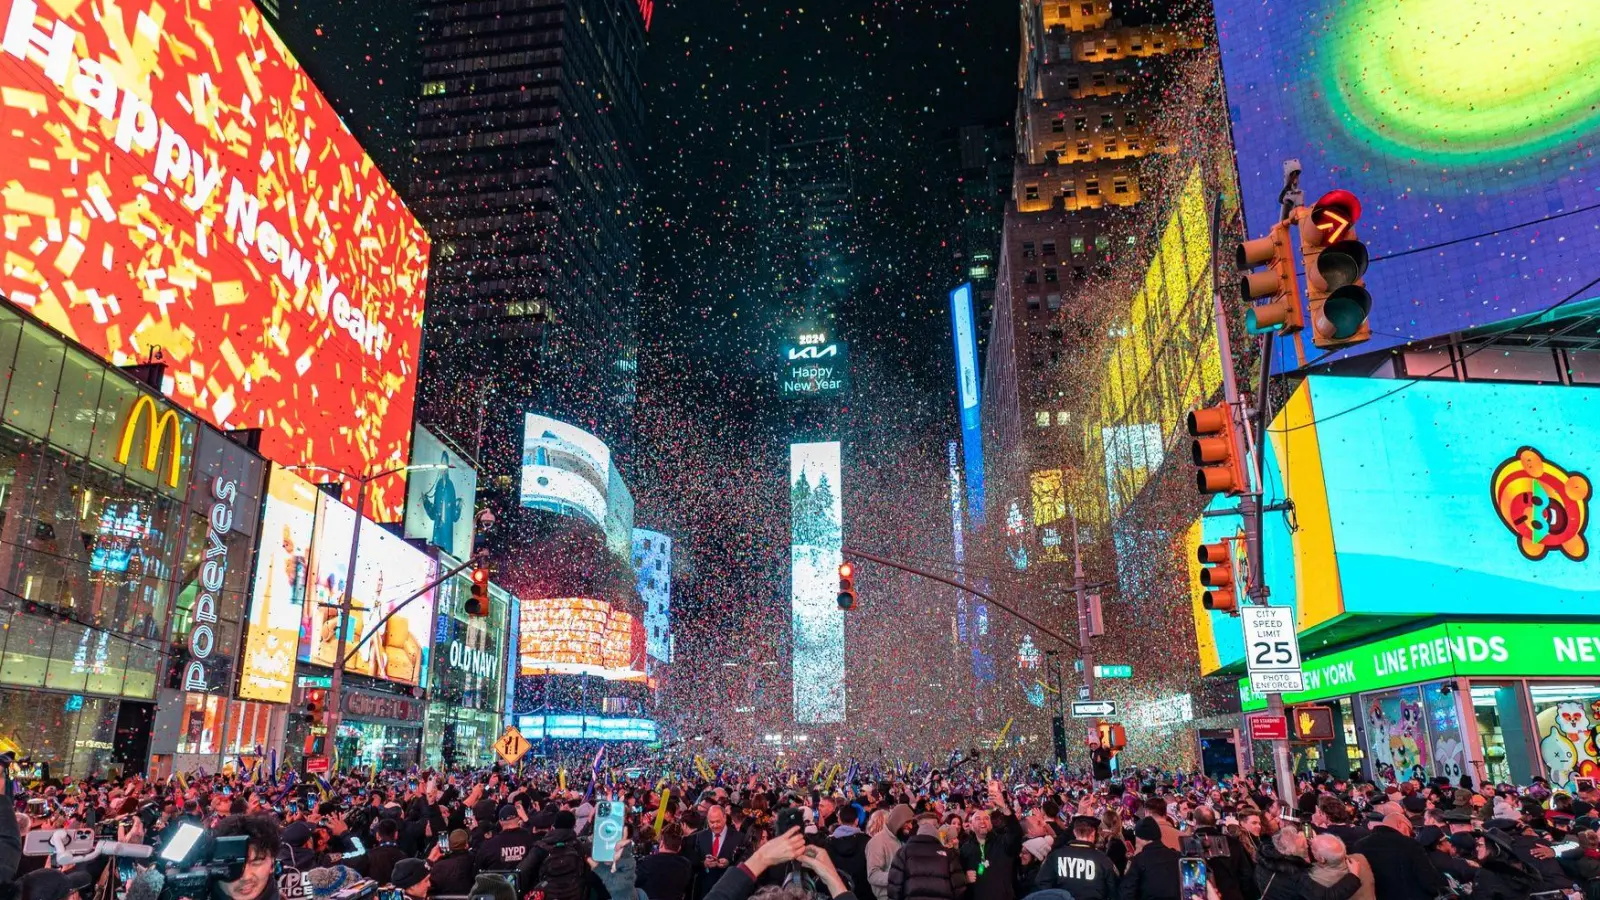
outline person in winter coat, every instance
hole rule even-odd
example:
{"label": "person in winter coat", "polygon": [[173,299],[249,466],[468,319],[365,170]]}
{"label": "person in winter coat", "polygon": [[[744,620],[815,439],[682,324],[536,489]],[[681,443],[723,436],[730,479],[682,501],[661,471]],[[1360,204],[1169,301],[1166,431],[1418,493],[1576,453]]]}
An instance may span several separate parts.
{"label": "person in winter coat", "polygon": [[871,839],[857,827],[859,812],[855,806],[845,805],[837,810],[838,823],[824,841],[824,848],[837,871],[845,877],[852,891],[859,897],[868,897],[870,891],[868,869],[868,849]]}
{"label": "person in winter coat", "polygon": [[1256,877],[1261,900],[1348,900],[1361,888],[1361,880],[1353,872],[1331,885],[1324,885],[1312,878],[1308,843],[1302,831],[1292,827],[1286,827],[1279,830],[1270,841],[1264,841],[1259,845],[1256,863]]}
{"label": "person in winter coat", "polygon": [[972,885],[969,896],[974,900],[1014,900],[1014,883],[1021,842],[1021,831],[1015,819],[1001,810],[992,812],[981,810],[972,814],[969,820],[970,836],[962,843],[960,855],[966,881]]}
{"label": "person in winter coat", "polygon": [[466,830],[457,830],[450,833],[448,841],[449,850],[433,859],[430,874],[430,895],[454,895],[470,893],[475,880],[476,870],[471,853],[468,848],[469,834]]}
{"label": "person in winter coat", "polygon": [[1116,889],[1118,877],[1115,865],[1109,856],[1096,848],[1094,843],[1099,831],[1099,822],[1092,817],[1080,816],[1073,820],[1070,841],[1064,846],[1057,848],[1048,855],[1036,876],[1035,885],[1038,890],[1065,890],[1076,900],[1113,900],[1117,895]]}
{"label": "person in winter coat", "polygon": [[1163,830],[1159,821],[1154,816],[1145,816],[1135,827],[1136,848],[1120,887],[1120,900],[1179,900],[1181,887],[1180,854],[1163,843]]}
{"label": "person in winter coat", "polygon": [[1257,892],[1252,863],[1243,845],[1238,838],[1224,833],[1218,825],[1216,813],[1211,807],[1202,805],[1194,809],[1192,817],[1196,827],[1192,835],[1184,839],[1184,855],[1205,858],[1210,879],[1222,900],[1255,900]]}
{"label": "person in winter coat", "polygon": [[936,817],[926,817],[918,823],[916,832],[904,842],[891,865],[887,885],[887,900],[955,900],[964,881],[959,854],[944,847],[938,839],[938,822]]}
{"label": "person in winter coat", "polygon": [[663,829],[657,851],[637,860],[635,879],[636,887],[645,892],[649,900],[685,900],[693,878],[693,864],[681,855],[682,845],[681,835],[676,826],[670,823]]}
{"label": "person in winter coat", "polygon": [[1377,894],[1385,900],[1432,900],[1447,890],[1448,884],[1428,858],[1427,851],[1414,839],[1412,825],[1405,815],[1390,814],[1352,849],[1365,856],[1372,869]]}
{"label": "person in winter coat", "polygon": [[1311,877],[1317,884],[1327,887],[1339,883],[1349,874],[1355,874],[1361,884],[1351,900],[1376,900],[1373,877],[1370,867],[1361,855],[1348,855],[1343,840],[1332,834],[1321,834],[1310,840],[1309,848],[1313,862]]}
{"label": "person in winter coat", "polygon": [[883,830],[871,836],[867,849],[868,881],[876,900],[888,900],[888,881],[891,867],[903,843],[914,827],[914,812],[908,804],[900,804],[889,810]]}

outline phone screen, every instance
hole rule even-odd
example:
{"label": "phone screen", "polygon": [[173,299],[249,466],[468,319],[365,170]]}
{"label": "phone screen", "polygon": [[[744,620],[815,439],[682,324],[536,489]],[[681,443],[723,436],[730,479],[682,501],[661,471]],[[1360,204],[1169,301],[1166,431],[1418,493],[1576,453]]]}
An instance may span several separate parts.
{"label": "phone screen", "polygon": [[201,827],[191,822],[186,822],[181,824],[174,836],[160,852],[160,858],[171,863],[181,864],[186,861],[204,831]]}
{"label": "phone screen", "polygon": [[437,843],[438,847],[441,852],[448,852],[449,848],[449,837],[448,833],[442,833],[438,836]]}
{"label": "phone screen", "polygon": [[1181,881],[1180,896],[1181,900],[1206,900],[1207,869],[1205,860],[1197,858],[1181,858],[1180,863],[1180,871]]}

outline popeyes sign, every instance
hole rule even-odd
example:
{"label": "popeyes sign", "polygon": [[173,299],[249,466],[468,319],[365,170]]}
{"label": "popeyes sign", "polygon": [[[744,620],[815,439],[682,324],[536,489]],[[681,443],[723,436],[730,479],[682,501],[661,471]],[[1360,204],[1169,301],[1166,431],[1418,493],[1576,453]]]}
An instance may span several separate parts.
{"label": "popeyes sign", "polygon": [[[0,157],[8,161],[0,192],[6,257],[0,269],[0,295],[117,366],[144,362],[158,347],[169,368],[163,391],[175,404],[224,429],[261,429],[262,454],[286,465],[313,463],[357,473],[408,461],[429,250],[429,239],[397,194],[249,0],[0,0]],[[373,484],[366,513],[381,521],[397,520],[404,499],[404,478]]]}
{"label": "popeyes sign", "polygon": [[182,686],[184,690],[204,692],[222,687],[211,668],[214,664],[211,659],[217,651],[217,606],[229,566],[229,550],[226,540],[233,527],[233,505],[238,493],[238,481],[220,476],[213,478],[210,487],[212,501],[207,518],[206,536],[199,571],[199,591],[193,607],[193,623],[189,635],[187,648],[189,658],[183,669]]}

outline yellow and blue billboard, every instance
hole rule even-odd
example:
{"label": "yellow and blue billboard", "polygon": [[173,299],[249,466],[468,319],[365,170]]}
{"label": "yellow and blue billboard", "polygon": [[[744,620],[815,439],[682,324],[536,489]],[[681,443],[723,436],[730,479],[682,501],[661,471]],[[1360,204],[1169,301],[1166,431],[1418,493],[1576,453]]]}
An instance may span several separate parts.
{"label": "yellow and blue billboard", "polygon": [[[1600,556],[1591,551],[1593,479],[1600,470],[1600,390],[1581,387],[1309,376],[1270,425],[1266,467],[1267,502],[1289,501],[1293,508],[1265,515],[1262,559],[1273,605],[1293,605],[1302,635],[1337,621],[1346,637],[1400,618],[1436,615],[1550,617],[1592,614],[1600,595]],[[1197,608],[1197,630],[1203,671],[1215,671],[1243,658],[1238,620]],[[1190,545],[1235,537],[1241,525],[1236,516],[1204,518],[1189,534]],[[1237,505],[1232,498],[1217,499],[1213,511]]]}

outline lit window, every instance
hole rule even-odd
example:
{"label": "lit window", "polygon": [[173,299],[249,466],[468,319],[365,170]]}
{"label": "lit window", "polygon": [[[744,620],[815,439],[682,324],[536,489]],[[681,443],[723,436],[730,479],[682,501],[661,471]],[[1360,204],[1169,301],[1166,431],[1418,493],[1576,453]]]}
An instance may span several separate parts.
{"label": "lit window", "polygon": [[1091,145],[1086,141],[1080,141],[1077,145],[1077,155],[1086,157],[1091,154]]}
{"label": "lit window", "polygon": [[1095,236],[1095,247],[1097,251],[1105,251],[1109,249],[1110,244],[1110,240],[1107,235],[1101,234]]}
{"label": "lit window", "polygon": [[1036,413],[1036,426],[1043,428],[1049,427],[1051,423],[1051,413],[1048,411],[1040,411]]}
{"label": "lit window", "polygon": [[1085,252],[1086,248],[1086,243],[1084,238],[1080,237],[1072,237],[1071,244],[1072,253],[1077,254],[1081,254]]}
{"label": "lit window", "polygon": [[1113,186],[1114,193],[1121,194],[1125,194],[1129,192],[1129,180],[1125,177],[1116,177],[1113,181]]}
{"label": "lit window", "polygon": [[446,92],[446,85],[444,81],[432,81],[423,83],[422,92],[423,97],[441,95]]}
{"label": "lit window", "polygon": [[1117,149],[1118,143],[1114,137],[1104,139],[1104,149],[1106,153],[1115,153]]}
{"label": "lit window", "polygon": [[1103,128],[1111,128],[1115,127],[1114,115],[1109,113],[1101,114],[1100,125]]}
{"label": "lit window", "polygon": [[1029,184],[1025,186],[1025,193],[1026,199],[1035,201],[1039,199],[1039,188],[1037,184]]}
{"label": "lit window", "polygon": [[1083,3],[1081,6],[1082,14],[1085,16],[1092,16],[1094,13],[1094,4],[1092,3]]}
{"label": "lit window", "polygon": [[1059,426],[1063,426],[1067,425],[1070,419],[1070,413],[1067,411],[1056,411],[1056,424]]}
{"label": "lit window", "polygon": [[1096,180],[1086,180],[1085,191],[1088,196],[1099,196],[1100,192],[1099,182]]}

